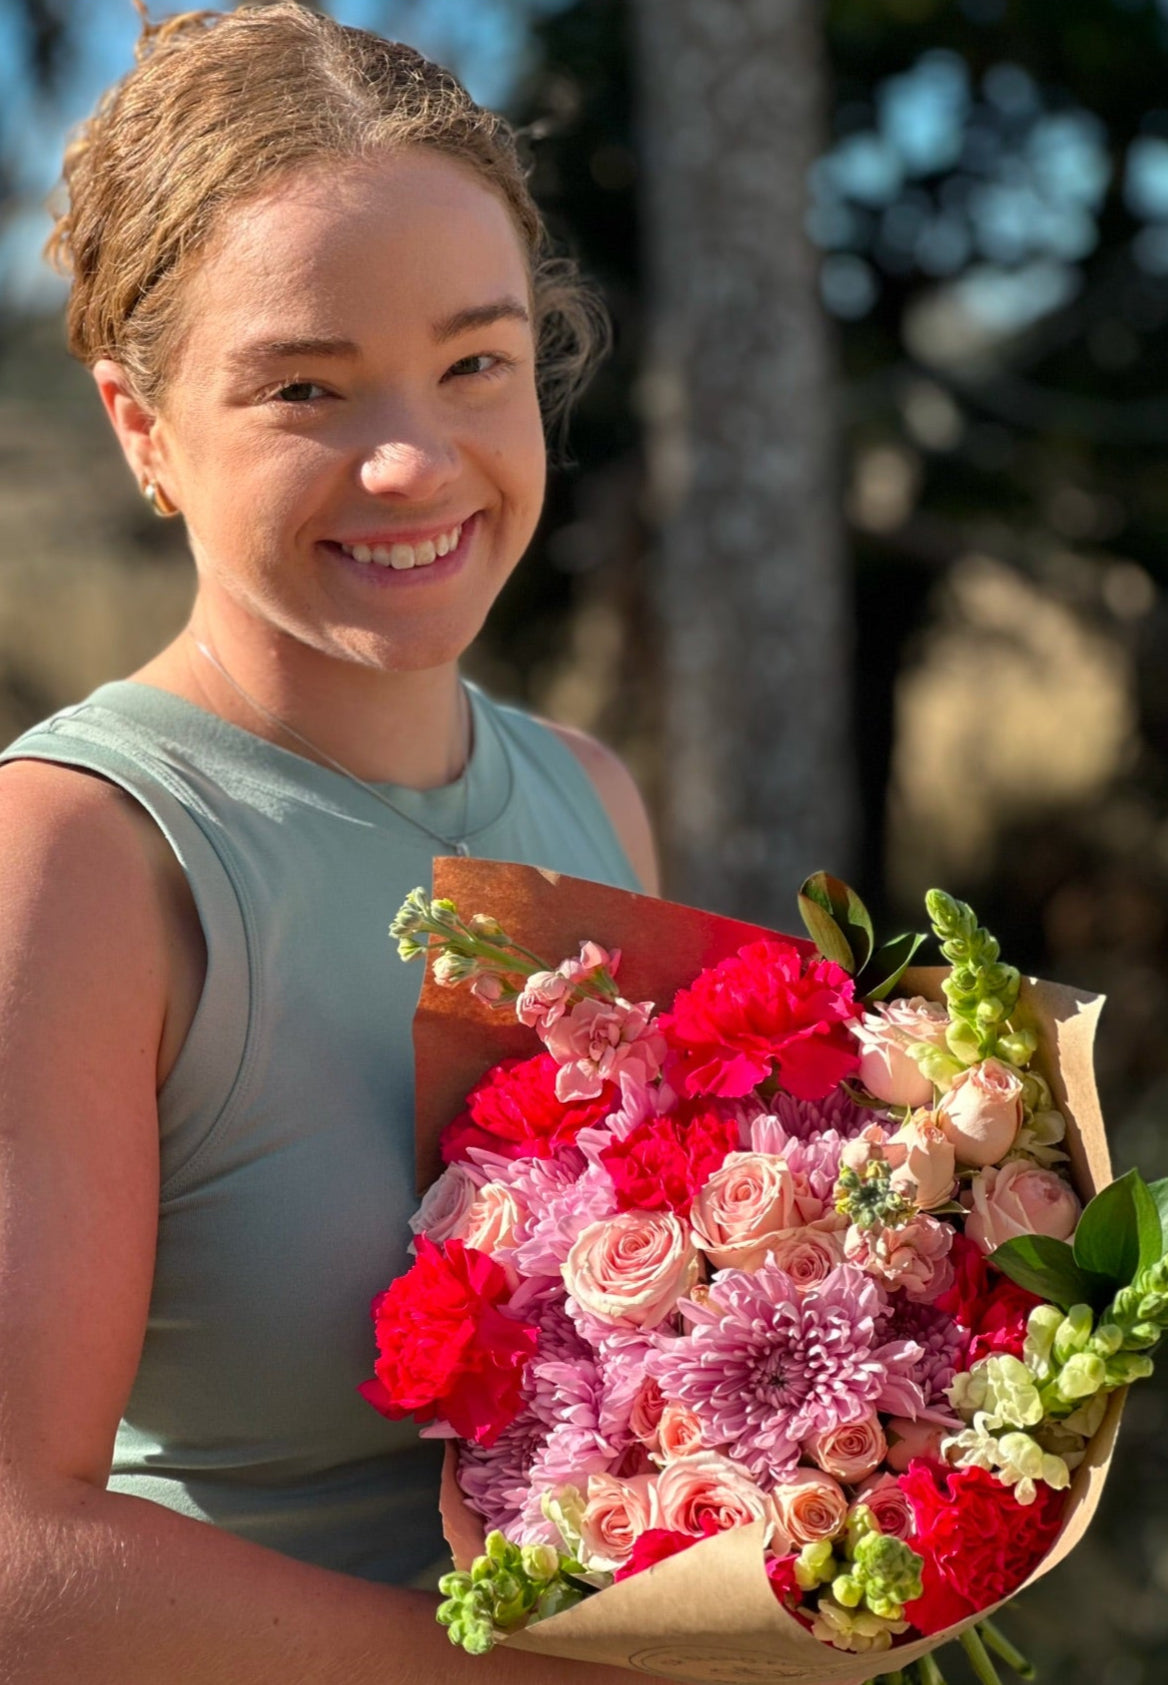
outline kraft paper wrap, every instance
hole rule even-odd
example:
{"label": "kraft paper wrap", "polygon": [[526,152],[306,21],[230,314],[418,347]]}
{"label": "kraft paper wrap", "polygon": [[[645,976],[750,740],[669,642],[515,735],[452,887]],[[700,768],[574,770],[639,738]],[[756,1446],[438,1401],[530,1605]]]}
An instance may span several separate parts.
{"label": "kraft paper wrap", "polygon": [[[961,1627],[881,1653],[852,1656],[818,1642],[779,1605],[764,1574],[764,1522],[720,1534],[506,1640],[518,1650],[623,1668],[654,1677],[713,1685],[860,1685],[883,1670],[904,1666],[956,1635]],[[478,911],[494,915],[513,938],[556,965],[587,938],[622,951],[619,979],[626,998],[669,1006],[675,990],[746,942],[773,933],[710,913],[525,866],[450,857],[434,862],[434,895],[453,899],[464,918]],[[506,1013],[483,1006],[465,989],[437,988],[428,971],[415,1019],[419,1192],[439,1173],[438,1135],[460,1111],[469,1088],[500,1058],[538,1052],[538,1038]],[[1085,1200],[1112,1180],[1112,1172],[1093,1074],[1092,1045],[1103,1000],[1062,985],[1026,978],[1017,1017],[1039,1035],[1038,1061],[1066,1118],[1075,1185]],[[1058,1565],[1084,1535],[1099,1502],[1122,1413],[1123,1393],[1117,1393],[1072,1485],[1063,1527],[1054,1548],[1026,1583],[1032,1583]],[[455,1480],[455,1452],[449,1446],[441,1499],[445,1532],[457,1566],[466,1568],[483,1546],[482,1522],[463,1502]],[[911,969],[898,992],[940,999],[944,968]]]}

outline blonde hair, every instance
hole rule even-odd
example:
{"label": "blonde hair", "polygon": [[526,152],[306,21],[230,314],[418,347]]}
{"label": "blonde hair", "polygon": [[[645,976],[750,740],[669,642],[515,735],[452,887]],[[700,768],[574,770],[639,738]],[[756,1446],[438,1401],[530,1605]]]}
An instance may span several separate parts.
{"label": "blonde hair", "polygon": [[148,407],[160,401],[180,338],[184,283],[229,207],[255,197],[276,174],[324,160],[364,159],[387,149],[423,145],[470,168],[506,203],[528,263],[533,301],[540,403],[549,424],[561,419],[608,345],[607,316],[570,261],[552,254],[541,216],[530,194],[514,134],[503,118],[476,105],[453,75],[408,47],[339,23],[292,0],[245,6],[233,12],[193,11],[151,24],[143,0],[133,0],[144,21],[134,68],[108,90],[67,147],[63,171],[63,202],[45,254],[72,281],[67,313],[70,351],[89,366],[102,356],[117,360]]}

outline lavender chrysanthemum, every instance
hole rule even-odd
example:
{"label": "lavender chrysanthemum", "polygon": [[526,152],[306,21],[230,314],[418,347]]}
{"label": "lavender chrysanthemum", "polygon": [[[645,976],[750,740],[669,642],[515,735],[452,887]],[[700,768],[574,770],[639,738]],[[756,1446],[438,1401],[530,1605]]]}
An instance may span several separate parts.
{"label": "lavender chrysanthemum", "polygon": [[523,1201],[527,1212],[523,1238],[514,1253],[514,1264],[522,1276],[557,1276],[578,1235],[592,1223],[613,1214],[616,1208],[615,1192],[602,1168],[589,1164],[581,1152],[573,1148],[545,1160],[531,1158],[518,1161],[508,1177],[508,1184]]}
{"label": "lavender chrysanthemum", "polygon": [[886,1339],[879,1324],[887,1302],[881,1287],[851,1264],[838,1265],[821,1284],[802,1292],[785,1272],[769,1261],[753,1273],[727,1270],[717,1273],[705,1303],[681,1301],[692,1330],[688,1336],[668,1341],[646,1363],[667,1396],[690,1406],[702,1421],[706,1443],[744,1464],[756,1480],[770,1484],[783,1479],[799,1462],[801,1443],[812,1435],[857,1419],[873,1408],[914,1418],[924,1407],[924,1394],[911,1375],[922,1349],[910,1339]]}
{"label": "lavender chrysanthemum", "polygon": [[884,1114],[862,1106],[842,1088],[838,1088],[823,1100],[802,1100],[780,1090],[771,1101],[772,1111],[788,1135],[803,1140],[835,1130],[844,1140],[854,1139],[867,1125],[884,1120]]}
{"label": "lavender chrysanthemum", "polygon": [[935,1306],[910,1299],[904,1292],[895,1292],[889,1296],[888,1310],[880,1326],[883,1339],[910,1339],[921,1347],[922,1355],[913,1366],[912,1377],[921,1387],[930,1410],[942,1407],[947,1415],[951,1413],[947,1397],[949,1387],[955,1376],[966,1336],[954,1319]]}
{"label": "lavender chrysanthemum", "polygon": [[[530,1493],[530,1467],[546,1442],[548,1430],[543,1418],[528,1406],[499,1435],[493,1445],[487,1448],[465,1440],[459,1446],[458,1483],[468,1503],[484,1520],[487,1530],[500,1529],[510,1538],[514,1538]],[[554,1540],[554,1530],[549,1529],[548,1543]]]}

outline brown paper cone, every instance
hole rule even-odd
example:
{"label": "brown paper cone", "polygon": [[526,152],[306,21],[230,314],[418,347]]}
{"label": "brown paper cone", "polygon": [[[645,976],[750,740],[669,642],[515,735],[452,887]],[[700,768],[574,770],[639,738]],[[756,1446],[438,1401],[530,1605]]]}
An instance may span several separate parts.
{"label": "brown paper cone", "polygon": [[[775,1599],[764,1571],[764,1522],[720,1534],[506,1640],[510,1646],[530,1652],[616,1666],[655,1677],[713,1685],[860,1685],[888,1667],[902,1667],[956,1636],[961,1627],[881,1653],[852,1656],[816,1641]],[[678,987],[749,940],[774,933],[705,912],[517,865],[447,858],[435,861],[434,893],[454,900],[462,914],[492,913],[512,937],[556,965],[587,938],[623,952],[619,978],[626,997],[668,1007]],[[437,988],[428,975],[415,1022],[418,1086],[418,1165],[422,1187],[440,1170],[436,1136],[461,1110],[468,1089],[502,1056],[534,1054],[540,1046],[534,1033],[475,1001],[466,990]],[[1039,1035],[1038,1061],[1065,1116],[1076,1188],[1085,1201],[1113,1178],[1093,1074],[1092,1049],[1102,998],[1031,978],[1024,982],[1017,1017]],[[1026,1584],[1031,1584],[1061,1562],[1086,1531],[1101,1496],[1122,1412],[1123,1393],[1117,1393],[1083,1463],[1075,1473],[1060,1537]],[[442,1505],[447,1536],[458,1567],[467,1567],[482,1542],[482,1526],[460,1498],[451,1449],[444,1474]],[[917,968],[906,974],[901,992],[940,999],[944,968]]]}

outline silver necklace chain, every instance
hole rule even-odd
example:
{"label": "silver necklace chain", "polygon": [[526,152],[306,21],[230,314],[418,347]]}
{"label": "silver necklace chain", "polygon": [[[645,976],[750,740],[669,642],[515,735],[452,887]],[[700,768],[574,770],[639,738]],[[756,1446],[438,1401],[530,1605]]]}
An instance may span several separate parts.
{"label": "silver necklace chain", "polygon": [[[375,786],[360,778],[318,745],[252,696],[229,671],[211,647],[202,641],[188,628],[188,635],[197,650],[231,687],[258,715],[309,750],[335,771],[363,790],[405,822],[441,844],[451,853],[464,857],[470,856],[470,849],[464,837],[457,840],[439,832],[401,809]],[[467,731],[469,764],[470,712],[466,690],[460,683],[459,691]],[[462,830],[465,831],[469,808],[469,775],[464,766],[463,813]]]}

